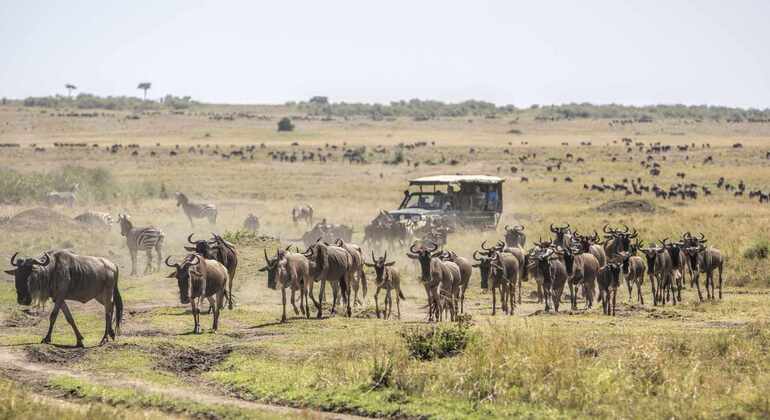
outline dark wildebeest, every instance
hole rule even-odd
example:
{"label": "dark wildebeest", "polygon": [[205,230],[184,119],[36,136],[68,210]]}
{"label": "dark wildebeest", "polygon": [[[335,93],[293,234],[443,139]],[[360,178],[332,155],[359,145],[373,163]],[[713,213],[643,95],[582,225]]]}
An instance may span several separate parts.
{"label": "dark wildebeest", "polygon": [[[268,258],[266,250],[264,250],[264,255],[266,266],[258,270],[268,274],[267,283],[268,287],[275,290],[278,284],[280,284],[282,295],[282,300],[283,308],[281,322],[286,322],[286,288],[290,286],[292,291],[291,302],[295,315],[301,314],[309,319],[310,311],[308,296],[316,303],[314,298],[310,292],[313,280],[310,275],[308,260],[304,255],[279,249],[273,259]],[[300,310],[298,310],[295,301],[295,294],[296,290],[300,290]]]}
{"label": "dark wildebeest", "polygon": [[396,261],[387,261],[387,252],[379,259],[374,256],[374,252],[372,250],[372,264],[364,262],[368,267],[373,267],[376,275],[376,290],[374,295],[376,314],[379,319],[380,317],[379,305],[378,298],[380,290],[384,288],[386,292],[383,315],[383,319],[389,319],[392,313],[392,304],[391,291],[395,289],[397,312],[398,319],[400,319],[400,299],[406,299],[400,287],[400,274],[393,266]]}
{"label": "dark wildebeest", "polygon": [[220,312],[226,293],[226,286],[228,282],[228,276],[226,268],[216,260],[208,259],[198,254],[190,254],[184,259],[182,264],[170,263],[168,257],[165,262],[169,267],[174,267],[175,271],[169,274],[167,278],[177,278],[181,304],[191,303],[194,320],[194,334],[201,334],[200,319],[200,305],[205,297],[209,302],[210,306],[213,310],[213,321],[212,330],[217,331]]}
{"label": "dark wildebeest", "polygon": [[313,223],[314,211],[312,206],[308,204],[294,206],[292,210],[292,219],[295,225],[299,223],[300,220],[304,221],[310,227]]}
{"label": "dark wildebeest", "polygon": [[632,245],[629,253],[621,253],[622,263],[622,268],[621,273],[625,278],[629,294],[629,302],[632,301],[632,296],[633,286],[636,285],[637,291],[637,299],[640,304],[644,304],[642,289],[645,271],[645,266],[644,259],[637,255],[637,251],[643,247],[643,244],[637,239],[635,244]]}
{"label": "dark wildebeest", "polygon": [[525,227],[522,225],[514,225],[512,228],[507,225],[505,227],[505,242],[506,246],[511,247],[518,247],[523,248],[526,243],[526,236],[524,233]]}
{"label": "dark wildebeest", "polygon": [[706,239],[700,239],[698,246],[685,249],[686,254],[690,261],[690,265],[693,271],[694,281],[697,288],[700,301],[703,301],[699,283],[699,277],[700,273],[706,273],[706,282],[707,298],[711,300],[716,299],[714,288],[713,270],[718,270],[719,278],[719,299],[722,300],[722,288],[723,278],[722,276],[724,261],[721,251],[717,248],[704,246]]}
{"label": "dark wildebeest", "polygon": [[620,272],[621,268],[619,264],[615,262],[610,262],[599,270],[597,280],[601,292],[603,307],[603,311],[605,315],[615,315],[616,299],[617,290],[620,283]]}
{"label": "dark wildebeest", "polygon": [[575,230],[573,242],[574,241],[579,244],[580,248],[583,253],[591,253],[597,260],[600,267],[604,266],[607,261],[607,256],[603,247],[599,243],[599,235],[595,230],[593,236],[585,235],[581,235]]}
{"label": "dark wildebeest", "polygon": [[322,318],[322,305],[325,293],[325,285],[328,280],[333,288],[333,299],[331,313],[336,313],[337,295],[337,290],[341,291],[341,296],[346,305],[346,313],[348,317],[352,316],[350,292],[351,287],[350,284],[354,275],[352,256],[346,249],[324,243],[319,241],[307,250],[304,256],[311,258],[311,276],[314,280],[321,282],[318,301],[317,311],[317,318]]}
{"label": "dark wildebeest", "polygon": [[478,263],[472,266],[479,268],[482,285],[487,284],[492,290],[492,315],[496,315],[496,290],[499,290],[501,297],[501,308],[503,312],[513,316],[515,308],[515,287],[519,273],[518,259],[514,256],[510,254],[493,250],[482,256],[479,251],[475,251],[473,257]]}
{"label": "dark wildebeest", "polygon": [[218,212],[216,205],[209,203],[196,203],[190,202],[187,196],[180,192],[176,192],[177,206],[181,206],[191,225],[191,227],[194,227],[193,219],[199,219],[206,218],[212,225],[216,223]]}
{"label": "dark wildebeest", "polygon": [[54,191],[47,193],[46,198],[46,204],[50,207],[58,204],[65,205],[69,207],[73,207],[77,199],[76,194],[79,188],[79,184],[74,184],[69,191]]}
{"label": "dark wildebeest", "polygon": [[569,223],[563,226],[555,227],[552,223],[550,226],[550,230],[555,236],[553,244],[560,246],[565,249],[571,247],[572,238],[572,234]]}
{"label": "dark wildebeest", "polygon": [[459,267],[455,264],[449,261],[445,262],[439,258],[443,251],[438,250],[438,245],[431,242],[431,248],[417,248],[413,244],[407,254],[408,258],[419,260],[421,271],[420,281],[425,287],[429,305],[428,317],[429,321],[437,320],[441,321],[444,309],[449,309],[451,319],[454,319],[454,307],[446,302],[452,302],[453,290],[453,283],[455,278],[455,274],[453,268],[457,268],[457,276],[459,277]]}
{"label": "dark wildebeest", "polygon": [[[508,246],[502,241],[498,241],[497,245],[492,249],[502,252],[513,255],[518,259],[519,273],[517,277],[517,283],[516,287],[517,291],[517,297],[516,297],[518,304],[522,304],[522,298],[521,293],[522,283],[525,279],[524,272],[526,268],[524,263],[525,257],[525,250],[520,246],[516,246],[512,247]],[[483,242],[481,247],[489,254],[490,249],[484,247],[485,243]]]}
{"label": "dark wildebeest", "polygon": [[188,235],[188,243],[195,245],[194,247],[184,246],[185,250],[199,254],[208,259],[213,259],[218,261],[227,269],[229,281],[227,287],[228,309],[233,310],[234,298],[232,292],[232,287],[238,264],[238,254],[234,245],[224,239],[220,236],[212,233],[212,239],[208,240],[200,240],[192,241],[193,234]]}
{"label": "dark wildebeest", "polygon": [[[123,311],[123,302],[118,287],[119,271],[117,266],[107,259],[88,256],[80,256],[66,250],[43,253],[42,260],[32,258],[21,260],[16,260],[17,253],[12,256],[10,262],[15,268],[4,272],[14,276],[18,304],[28,306],[35,301],[45,303],[49,298],[55,303],[50,314],[48,331],[42,342],[47,344],[51,342],[52,331],[60,309],[62,310],[76,337],[76,347],[83,347],[83,338],[67,305],[65,300],[74,300],[85,303],[95,299],[105,307],[105,330],[100,345],[119,334]],[[115,316],[115,324],[113,329],[113,312]]]}
{"label": "dark wildebeest", "polygon": [[260,223],[259,218],[252,213],[250,213],[244,221],[243,226],[244,229],[251,232],[258,233],[260,228]]}
{"label": "dark wildebeest", "polygon": [[147,255],[147,264],[145,268],[144,274],[152,271],[152,249],[156,251],[158,259],[158,270],[160,270],[160,265],[162,258],[162,247],[165,237],[165,233],[161,230],[152,226],[146,227],[134,227],[128,215],[119,215],[119,220],[121,228],[121,235],[126,237],[126,241],[130,253],[132,269],[131,270],[131,275],[136,275],[136,267],[137,253],[141,250],[146,251]]}

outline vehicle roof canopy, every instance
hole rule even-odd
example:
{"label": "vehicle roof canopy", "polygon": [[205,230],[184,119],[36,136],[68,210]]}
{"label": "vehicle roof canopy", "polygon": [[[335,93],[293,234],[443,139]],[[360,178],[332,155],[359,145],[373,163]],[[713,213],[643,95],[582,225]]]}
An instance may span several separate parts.
{"label": "vehicle roof canopy", "polygon": [[433,175],[435,176],[430,176],[413,179],[409,181],[409,185],[429,185],[452,184],[460,183],[479,184],[498,184],[504,182],[504,179],[498,177],[483,175]]}

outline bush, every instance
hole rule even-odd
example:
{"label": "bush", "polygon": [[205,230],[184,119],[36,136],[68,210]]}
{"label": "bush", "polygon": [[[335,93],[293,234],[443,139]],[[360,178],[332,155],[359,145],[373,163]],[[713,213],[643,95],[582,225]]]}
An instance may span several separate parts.
{"label": "bush", "polygon": [[745,250],[743,254],[744,258],[749,259],[767,259],[770,252],[770,242],[766,239],[763,239],[756,241]]}
{"label": "bush", "polygon": [[392,357],[389,355],[381,359],[375,357],[370,373],[372,389],[379,389],[389,387],[393,383],[394,371],[394,366],[395,364]]}
{"label": "bush", "polygon": [[69,191],[74,184],[79,184],[78,198],[104,201],[112,197],[117,189],[114,180],[110,171],[103,168],[85,168],[77,166],[66,166],[60,169],[47,173],[35,173],[23,174],[11,169],[0,169],[0,196],[3,202],[10,203],[19,203],[23,201],[36,201],[43,200],[48,192],[55,191]]}
{"label": "bush", "polygon": [[278,123],[278,130],[279,132],[284,131],[292,131],[295,127],[291,121],[288,117],[283,117]]}
{"label": "bush", "polygon": [[466,348],[471,336],[468,325],[469,324],[463,323],[435,326],[428,328],[407,328],[402,331],[401,335],[405,342],[410,355],[416,359],[425,361],[454,356],[458,354]]}

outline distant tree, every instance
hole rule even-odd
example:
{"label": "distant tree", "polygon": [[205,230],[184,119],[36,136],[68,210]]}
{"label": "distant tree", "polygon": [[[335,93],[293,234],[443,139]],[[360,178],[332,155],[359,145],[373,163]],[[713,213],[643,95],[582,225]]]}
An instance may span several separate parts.
{"label": "distant tree", "polygon": [[144,92],[144,98],[146,101],[146,96],[147,90],[151,89],[151,83],[149,82],[143,82],[138,84],[137,89],[142,89]]}
{"label": "distant tree", "polygon": [[283,117],[278,123],[278,131],[293,131],[294,127],[295,127],[291,121],[288,117]]}
{"label": "distant tree", "polygon": [[68,97],[71,98],[71,94],[73,90],[77,90],[77,88],[75,85],[71,84],[65,84],[65,87],[68,91]]}
{"label": "distant tree", "polygon": [[324,96],[313,96],[309,101],[310,103],[315,104],[324,105],[328,105],[329,101],[328,102],[328,97]]}

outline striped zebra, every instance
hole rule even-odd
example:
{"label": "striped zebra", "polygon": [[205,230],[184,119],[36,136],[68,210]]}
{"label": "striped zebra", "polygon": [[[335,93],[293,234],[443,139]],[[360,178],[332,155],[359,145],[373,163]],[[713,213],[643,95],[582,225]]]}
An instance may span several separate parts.
{"label": "striped zebra", "polygon": [[207,203],[201,204],[190,202],[186,195],[180,192],[176,192],[177,206],[181,206],[185,214],[188,218],[192,227],[194,228],[193,219],[198,219],[207,218],[210,224],[216,224],[216,221],[218,213],[216,205]]}
{"label": "striped zebra", "polygon": [[86,211],[88,212],[82,213],[74,218],[78,222],[95,227],[101,228],[109,230],[114,221],[114,220],[110,214],[104,212]]}
{"label": "striped zebra", "polygon": [[139,227],[135,228],[130,220],[128,215],[119,215],[119,220],[121,228],[121,235],[126,237],[127,244],[130,252],[131,260],[131,275],[136,275],[136,269],[137,253],[141,250],[146,251],[147,255],[147,264],[145,268],[144,275],[152,271],[152,250],[155,249],[158,257],[157,267],[159,271],[162,258],[162,246],[166,235],[160,229],[153,227]]}

